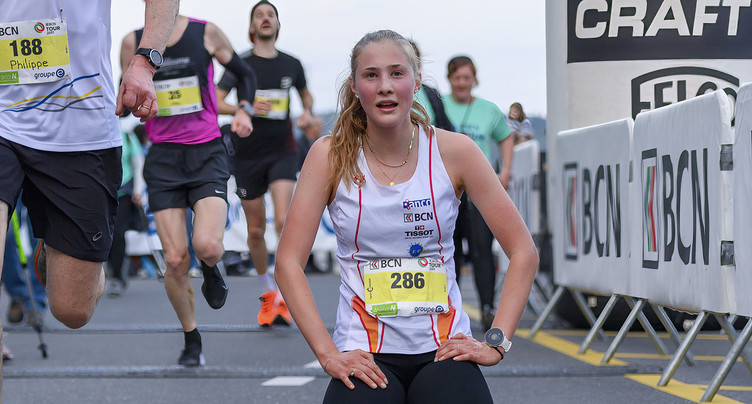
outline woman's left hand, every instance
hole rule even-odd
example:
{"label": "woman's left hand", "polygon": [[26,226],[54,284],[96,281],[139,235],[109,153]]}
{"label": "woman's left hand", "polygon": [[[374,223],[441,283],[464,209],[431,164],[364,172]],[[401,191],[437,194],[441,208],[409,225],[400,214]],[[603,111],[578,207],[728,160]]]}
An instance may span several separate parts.
{"label": "woman's left hand", "polygon": [[478,341],[472,337],[468,337],[460,333],[442,343],[436,353],[435,361],[439,361],[451,358],[457,361],[471,361],[484,366],[491,366],[496,364],[502,359],[498,352],[489,346]]}

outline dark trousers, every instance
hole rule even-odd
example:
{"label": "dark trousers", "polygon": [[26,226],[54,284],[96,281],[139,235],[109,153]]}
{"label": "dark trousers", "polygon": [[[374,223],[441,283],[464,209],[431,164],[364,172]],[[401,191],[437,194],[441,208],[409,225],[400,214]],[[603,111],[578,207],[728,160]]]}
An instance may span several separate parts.
{"label": "dark trousers", "polygon": [[458,216],[454,237],[456,274],[458,283],[460,279],[460,268],[465,259],[462,250],[462,238],[467,239],[468,251],[473,267],[475,282],[481,306],[494,306],[494,297],[496,278],[495,260],[492,252],[493,234],[486,224],[481,214],[472,202],[463,194]]}

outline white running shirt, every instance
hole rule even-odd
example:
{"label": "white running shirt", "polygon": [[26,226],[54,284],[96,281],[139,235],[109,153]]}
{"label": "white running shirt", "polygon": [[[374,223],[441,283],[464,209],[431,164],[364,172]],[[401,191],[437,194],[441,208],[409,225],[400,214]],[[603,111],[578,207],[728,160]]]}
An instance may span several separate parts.
{"label": "white running shirt", "polygon": [[[110,57],[111,41],[110,22],[111,0],[3,0],[0,9],[0,21],[4,28],[0,40],[4,48],[0,54],[8,57],[0,61],[0,74],[7,79],[16,73],[14,67],[25,66],[37,55],[46,60],[48,52],[52,51],[45,42],[33,44],[34,39],[12,36],[20,24],[8,24],[19,22],[40,32],[45,30],[45,21],[52,19],[59,22],[64,19],[67,29],[70,65],[70,74],[66,75],[59,69],[61,79],[44,83],[0,85],[0,137],[38,150],[67,152],[104,149],[120,146],[122,142],[118,119],[115,115],[116,96]],[[60,53],[60,47],[56,45],[56,51]]]}
{"label": "white running shirt", "polygon": [[[416,170],[411,179],[404,183],[388,186],[378,184],[369,170],[361,148],[358,163],[366,181],[362,188],[352,184],[349,191],[342,182],[328,208],[338,241],[337,257],[341,268],[341,280],[337,319],[333,339],[340,351],[359,349],[374,353],[418,354],[437,350],[441,342],[458,333],[471,336],[469,316],[462,310],[462,301],[456,279],[453,257],[454,250],[453,235],[459,202],[440,155],[435,136],[428,137],[421,126],[417,137],[419,157]],[[409,258],[413,257],[438,258],[444,262],[447,274],[447,287],[450,309],[447,313],[419,315],[408,317],[373,317],[366,312],[365,305],[364,271],[366,262],[382,258]]]}

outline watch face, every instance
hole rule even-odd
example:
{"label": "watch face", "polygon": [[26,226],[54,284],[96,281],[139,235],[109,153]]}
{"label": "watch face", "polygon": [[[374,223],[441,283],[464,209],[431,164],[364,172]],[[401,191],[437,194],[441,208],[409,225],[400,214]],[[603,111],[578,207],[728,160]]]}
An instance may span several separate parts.
{"label": "watch face", "polygon": [[153,63],[157,66],[161,66],[163,62],[163,58],[160,52],[159,52],[155,50],[151,50],[149,57]]}
{"label": "watch face", "polygon": [[502,342],[504,338],[503,330],[496,328],[491,328],[486,332],[485,336],[485,340],[489,345],[494,346],[499,346]]}

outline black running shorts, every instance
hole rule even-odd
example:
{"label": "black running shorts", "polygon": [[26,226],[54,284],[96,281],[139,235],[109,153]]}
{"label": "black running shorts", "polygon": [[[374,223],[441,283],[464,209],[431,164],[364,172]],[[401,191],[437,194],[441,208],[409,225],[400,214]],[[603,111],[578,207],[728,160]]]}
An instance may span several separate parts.
{"label": "black running shorts", "polygon": [[245,200],[252,200],[261,197],[268,189],[270,184],[277,180],[296,180],[297,166],[297,156],[296,152],[284,152],[279,154],[267,156],[257,159],[241,159],[236,156],[235,161],[234,173],[237,185],[237,194],[240,199]]}
{"label": "black running shorts", "polygon": [[0,138],[0,199],[9,204],[12,210],[22,189],[23,203],[27,206],[31,220],[34,236],[45,240],[46,244],[74,258],[94,262],[105,262],[111,246],[117,206],[117,190],[122,180],[121,147],[98,150],[71,152],[53,152],[37,150]]}
{"label": "black running shorts", "polygon": [[220,197],[227,202],[227,181],[230,175],[228,165],[227,151],[220,137],[205,143],[192,145],[175,143],[157,143],[152,145],[146,156],[143,176],[147,185],[149,209],[153,212],[170,208],[182,208],[193,207],[198,200],[212,196]]}

